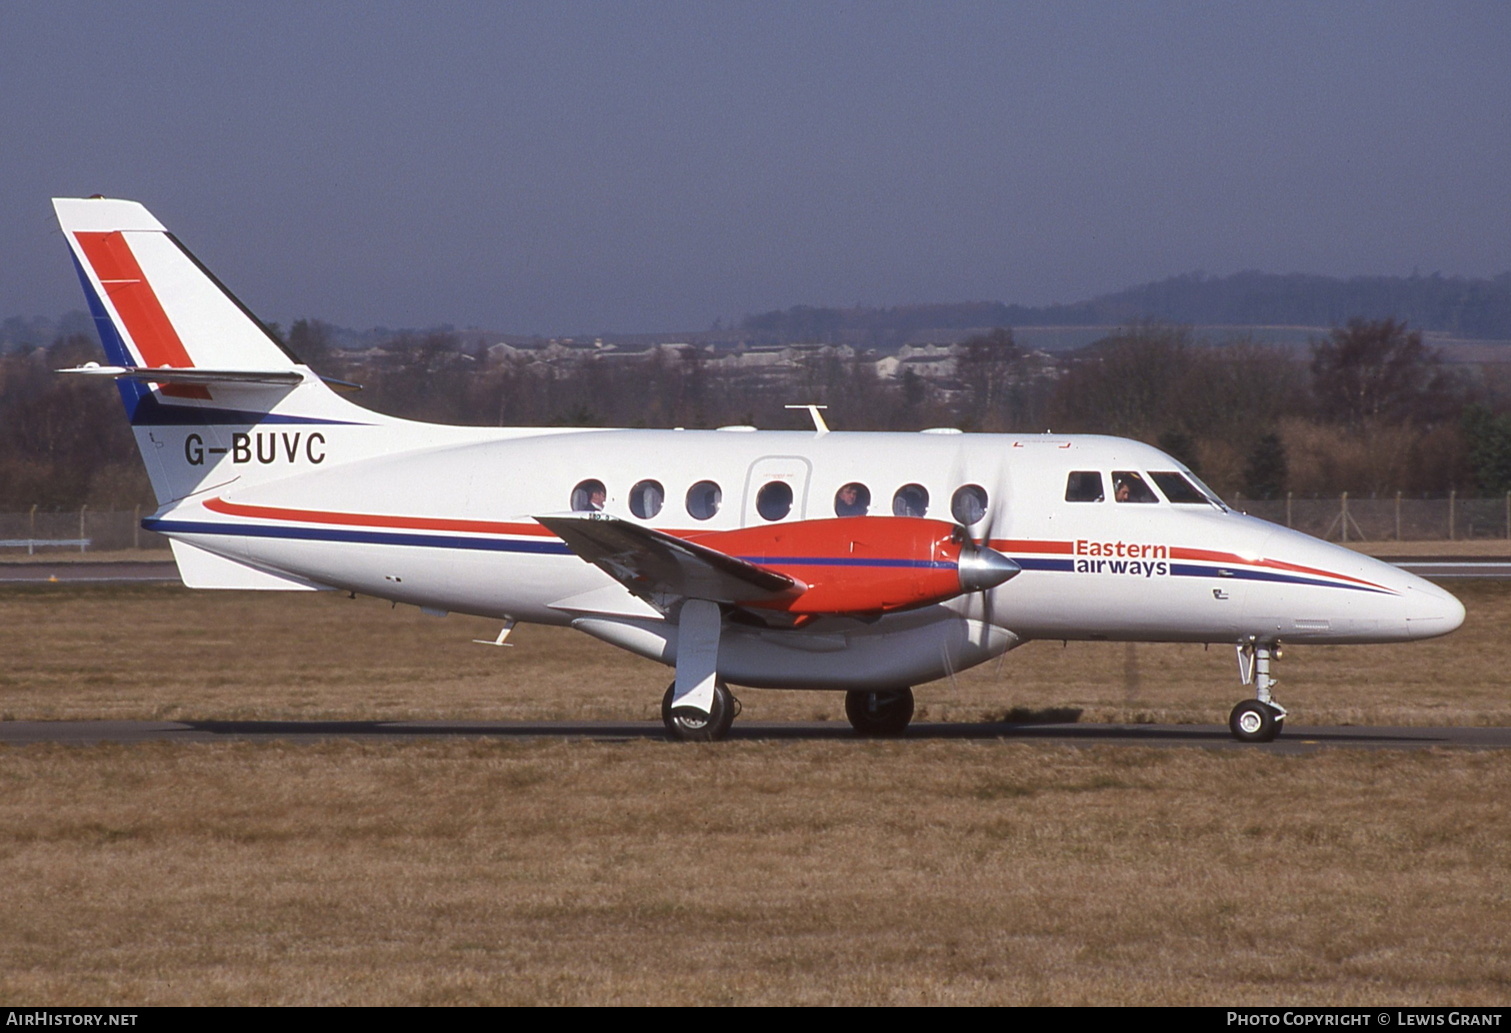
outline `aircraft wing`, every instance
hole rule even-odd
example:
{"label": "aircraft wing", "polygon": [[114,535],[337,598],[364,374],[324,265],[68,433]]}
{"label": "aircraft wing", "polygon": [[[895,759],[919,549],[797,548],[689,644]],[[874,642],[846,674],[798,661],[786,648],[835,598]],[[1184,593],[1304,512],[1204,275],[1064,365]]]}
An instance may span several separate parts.
{"label": "aircraft wing", "polygon": [[684,599],[695,598],[736,605],[769,600],[798,592],[807,587],[793,578],[716,550],[602,513],[587,513],[534,517],[538,522],[562,539],[575,554],[602,570],[634,594],[664,613]]}

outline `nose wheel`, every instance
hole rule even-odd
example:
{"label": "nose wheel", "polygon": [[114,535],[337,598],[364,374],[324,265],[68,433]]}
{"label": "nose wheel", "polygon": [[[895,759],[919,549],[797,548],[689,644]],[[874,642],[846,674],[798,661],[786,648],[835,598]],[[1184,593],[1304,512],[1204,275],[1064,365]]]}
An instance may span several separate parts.
{"label": "nose wheel", "polygon": [[1279,641],[1261,642],[1252,637],[1238,643],[1237,650],[1241,684],[1255,686],[1255,698],[1238,703],[1230,713],[1229,724],[1231,734],[1241,742],[1269,742],[1274,740],[1283,729],[1286,711],[1274,701],[1272,691],[1275,681],[1270,674],[1271,659],[1279,660],[1282,654]]}

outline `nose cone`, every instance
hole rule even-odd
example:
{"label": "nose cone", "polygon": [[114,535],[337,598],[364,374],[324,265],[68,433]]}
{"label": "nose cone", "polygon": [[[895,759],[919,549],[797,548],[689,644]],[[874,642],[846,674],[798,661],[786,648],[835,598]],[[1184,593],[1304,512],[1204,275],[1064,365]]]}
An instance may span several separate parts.
{"label": "nose cone", "polygon": [[1015,561],[986,546],[967,542],[961,549],[958,564],[960,585],[964,591],[982,591],[999,586],[1020,572],[1021,568]]}
{"label": "nose cone", "polygon": [[1461,626],[1465,617],[1465,607],[1455,596],[1430,582],[1420,579],[1414,579],[1407,592],[1407,625],[1411,639],[1425,639],[1448,634]]}

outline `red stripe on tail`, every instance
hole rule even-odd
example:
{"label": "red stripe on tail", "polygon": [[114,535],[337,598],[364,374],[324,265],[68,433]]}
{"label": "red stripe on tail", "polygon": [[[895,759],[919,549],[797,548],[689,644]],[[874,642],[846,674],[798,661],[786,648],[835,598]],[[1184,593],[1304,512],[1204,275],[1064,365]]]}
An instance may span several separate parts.
{"label": "red stripe on tail", "polygon": [[[79,232],[75,235],[86,257],[123,322],[145,365],[149,367],[165,366],[190,369],[194,364],[142,271],[123,234],[119,232]],[[176,397],[210,399],[210,395],[204,387],[180,385],[159,385],[160,393]]]}

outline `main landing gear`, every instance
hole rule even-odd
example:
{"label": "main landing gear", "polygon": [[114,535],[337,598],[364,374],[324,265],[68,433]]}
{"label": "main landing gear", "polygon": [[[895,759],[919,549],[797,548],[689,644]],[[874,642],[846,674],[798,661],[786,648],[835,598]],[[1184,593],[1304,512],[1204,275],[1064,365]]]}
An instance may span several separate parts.
{"label": "main landing gear", "polygon": [[1272,691],[1275,681],[1270,675],[1271,659],[1279,660],[1282,655],[1279,641],[1263,642],[1251,637],[1238,643],[1237,650],[1241,684],[1255,686],[1255,699],[1240,702],[1234,707],[1229,718],[1230,731],[1235,738],[1244,742],[1269,742],[1274,740],[1283,729],[1286,711],[1273,700]]}
{"label": "main landing gear", "polygon": [[693,706],[672,707],[676,686],[675,680],[666,688],[661,707],[663,721],[671,738],[683,741],[718,741],[725,738],[741,708],[739,702],[722,681],[715,683],[711,711],[707,714]]}
{"label": "main landing gear", "polygon": [[898,689],[875,691],[847,691],[845,702],[846,716],[857,733],[869,737],[888,737],[902,735],[913,717],[915,704],[911,688],[903,687]]}

